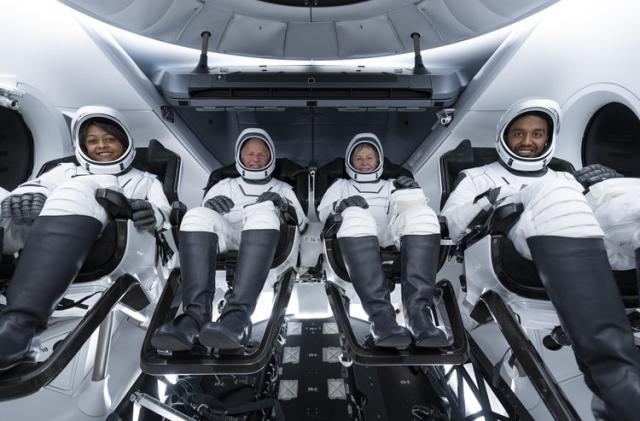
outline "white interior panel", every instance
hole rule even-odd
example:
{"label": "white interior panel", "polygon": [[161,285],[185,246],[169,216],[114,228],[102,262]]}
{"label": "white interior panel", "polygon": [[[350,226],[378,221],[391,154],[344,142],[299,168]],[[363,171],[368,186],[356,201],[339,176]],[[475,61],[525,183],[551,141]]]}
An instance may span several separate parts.
{"label": "white interior panel", "polygon": [[235,15],[229,22],[226,29],[219,46],[220,51],[224,53],[236,54],[240,53],[257,56],[282,57],[284,53],[284,45],[287,23],[256,19],[249,17]]}
{"label": "white interior panel", "polygon": [[336,30],[338,39],[340,57],[350,57],[384,55],[393,54],[403,51],[403,47],[398,38],[390,19],[386,15],[365,20],[341,22],[336,22]]}
{"label": "white interior panel", "polygon": [[287,34],[285,46],[285,57],[306,57],[311,56],[318,57],[327,56],[334,57],[338,55],[338,45],[336,29],[332,22],[326,22],[307,24],[294,22],[289,24]]}

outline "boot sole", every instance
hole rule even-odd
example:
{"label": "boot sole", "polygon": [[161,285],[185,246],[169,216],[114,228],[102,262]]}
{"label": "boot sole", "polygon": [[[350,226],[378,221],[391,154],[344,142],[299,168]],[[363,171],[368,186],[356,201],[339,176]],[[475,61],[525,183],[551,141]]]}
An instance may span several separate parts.
{"label": "boot sole", "polygon": [[206,331],[202,330],[199,336],[200,343],[208,347],[216,349],[227,350],[235,350],[239,349],[243,347],[243,343],[238,343],[233,337],[222,332],[218,330],[212,331]]}
{"label": "boot sole", "polygon": [[424,338],[426,339],[416,340],[415,342],[415,346],[421,348],[439,348],[449,346],[449,341],[445,338]]}
{"label": "boot sole", "polygon": [[192,349],[193,344],[184,341],[175,336],[168,334],[160,334],[158,335],[154,335],[151,340],[151,345],[155,348],[159,350],[174,351],[187,351]]}
{"label": "boot sole", "polygon": [[391,348],[402,350],[409,348],[412,342],[411,336],[406,337],[404,336],[394,336],[373,342],[376,347]]}
{"label": "boot sole", "polygon": [[37,362],[32,358],[27,357],[29,358],[19,360],[12,363],[8,365],[0,367],[0,373],[4,373],[12,370],[17,367],[24,365],[32,366],[36,366]]}

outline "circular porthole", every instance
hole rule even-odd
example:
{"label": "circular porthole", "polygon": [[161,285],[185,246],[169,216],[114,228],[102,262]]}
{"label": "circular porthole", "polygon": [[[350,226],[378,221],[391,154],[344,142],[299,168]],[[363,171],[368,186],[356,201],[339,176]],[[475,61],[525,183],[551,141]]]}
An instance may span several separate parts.
{"label": "circular porthole", "polygon": [[584,166],[598,163],[613,168],[626,176],[640,177],[640,166],[636,163],[640,162],[640,119],[629,107],[617,102],[612,102],[602,107],[595,112],[588,123],[583,137],[582,150],[582,160]]}
{"label": "circular porthole", "polygon": [[34,144],[32,135],[20,113],[12,109],[0,107],[0,186],[10,191],[26,180],[32,172],[33,164]]}

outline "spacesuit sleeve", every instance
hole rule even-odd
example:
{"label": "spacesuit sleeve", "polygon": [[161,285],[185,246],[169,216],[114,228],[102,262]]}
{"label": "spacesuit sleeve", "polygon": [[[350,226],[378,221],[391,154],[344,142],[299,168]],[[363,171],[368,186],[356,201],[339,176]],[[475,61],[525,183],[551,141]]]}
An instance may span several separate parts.
{"label": "spacesuit sleeve", "polygon": [[463,236],[470,223],[478,214],[483,208],[480,202],[474,203],[475,198],[482,193],[477,187],[471,177],[465,176],[459,183],[447,200],[441,212],[442,215],[446,218],[450,236],[453,241],[459,241]]}
{"label": "spacesuit sleeve", "polygon": [[69,165],[62,164],[57,166],[36,178],[25,182],[20,185],[10,193],[13,195],[28,193],[41,193],[48,197],[52,191],[65,182],[69,180],[69,174],[66,173],[70,169]]}
{"label": "spacesuit sleeve", "polygon": [[170,229],[169,216],[171,209],[171,207],[161,185],[160,181],[156,178],[154,178],[147,195],[147,199],[153,207],[154,213],[156,217],[156,229]]}
{"label": "spacesuit sleeve", "polygon": [[304,231],[308,223],[306,215],[299,202],[297,197],[291,188],[287,188],[283,190],[285,197],[290,203],[294,207],[298,221],[298,228],[300,232]]}
{"label": "spacesuit sleeve", "polygon": [[317,210],[319,220],[323,225],[333,211],[333,203],[341,199],[343,199],[342,195],[341,180],[338,180],[330,186],[325,193],[322,198]]}

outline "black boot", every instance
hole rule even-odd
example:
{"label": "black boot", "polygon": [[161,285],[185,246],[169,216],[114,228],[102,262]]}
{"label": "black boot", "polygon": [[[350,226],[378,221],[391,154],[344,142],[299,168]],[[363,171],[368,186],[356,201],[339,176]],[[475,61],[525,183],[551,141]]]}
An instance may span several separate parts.
{"label": "black boot", "polygon": [[337,239],[345,265],[355,290],[358,295],[371,323],[370,330],[375,345],[381,347],[387,347],[399,349],[406,349],[411,343],[411,336],[408,330],[397,324],[395,311],[390,301],[390,296],[382,266],[377,237],[373,236],[364,237],[342,237]]}
{"label": "black boot", "polygon": [[212,310],[212,303],[215,292],[215,275],[217,255],[218,237],[215,233],[179,231],[179,248],[182,283],[182,301],[183,313],[170,322],[166,323],[158,328],[151,340],[151,344],[157,349],[173,351],[191,350],[202,327],[211,320]]}
{"label": "black boot", "polygon": [[413,336],[415,345],[419,347],[440,347],[449,345],[446,334],[435,326],[431,318],[429,309],[432,305],[440,246],[440,234],[431,235],[406,235],[401,237],[401,290],[406,324]]}
{"label": "black boot", "polygon": [[34,354],[30,351],[32,339],[37,332],[45,328],[48,318],[78,272],[98,235],[102,227],[100,221],[88,216],[71,215],[67,216],[41,216],[37,218],[24,248],[21,253],[16,269],[7,292],[7,305],[0,315],[0,371],[5,371],[21,363],[33,363]]}
{"label": "black boot", "polygon": [[217,322],[208,322],[201,331],[199,339],[202,344],[217,349],[237,349],[246,345],[250,337],[252,324],[250,317],[254,310],[259,296],[274,259],[280,233],[276,230],[248,230],[242,231],[235,275],[231,293],[227,297],[226,303]]}
{"label": "black boot", "polygon": [[603,240],[595,238],[572,238],[552,236],[535,236],[527,240],[537,270],[565,331],[570,338],[578,364],[583,372],[587,386],[604,401],[606,409],[611,412],[608,418],[619,420],[637,420],[640,413],[640,351],[635,347],[632,333],[616,283],[609,264]]}

